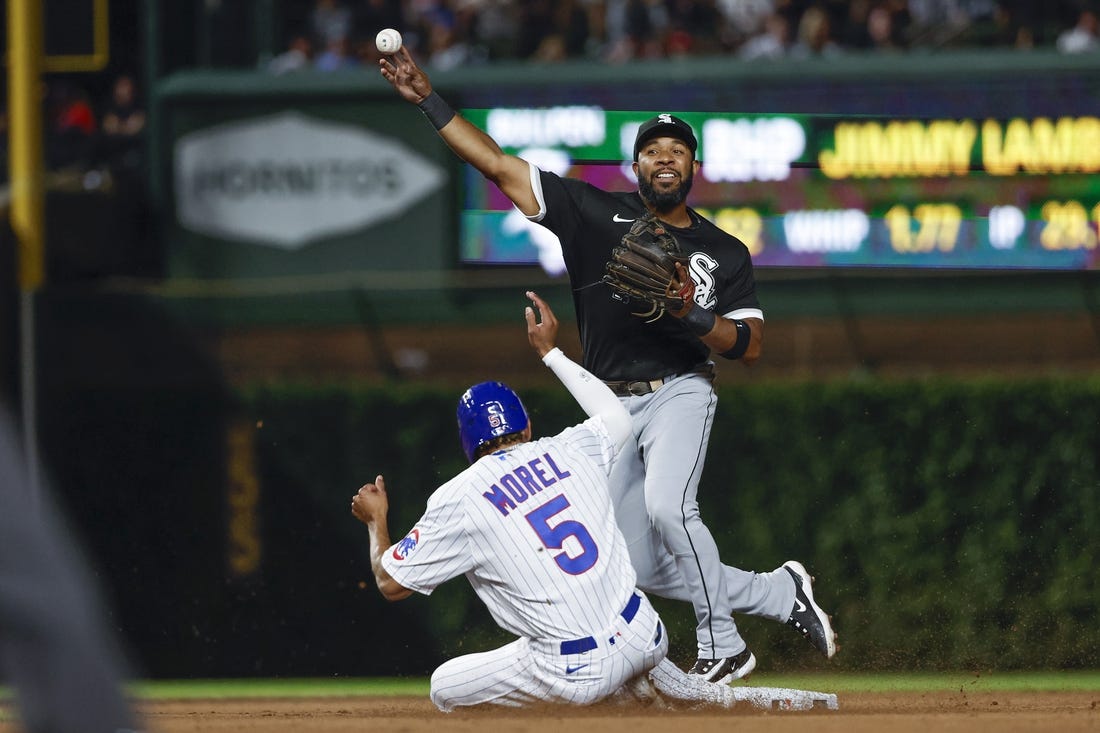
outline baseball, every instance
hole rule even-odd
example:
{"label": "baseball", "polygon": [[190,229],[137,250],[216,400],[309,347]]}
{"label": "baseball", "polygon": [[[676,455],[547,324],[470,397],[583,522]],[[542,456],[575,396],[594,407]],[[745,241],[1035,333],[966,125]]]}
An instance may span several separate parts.
{"label": "baseball", "polygon": [[376,46],[379,51],[384,54],[394,54],[401,48],[402,42],[401,34],[396,30],[391,28],[387,28],[380,31],[376,37]]}

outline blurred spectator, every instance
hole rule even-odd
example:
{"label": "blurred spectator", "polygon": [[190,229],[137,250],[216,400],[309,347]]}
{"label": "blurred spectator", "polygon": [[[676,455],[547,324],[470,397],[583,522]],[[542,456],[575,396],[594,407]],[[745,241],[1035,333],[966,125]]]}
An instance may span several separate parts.
{"label": "blurred spectator", "polygon": [[516,49],[520,25],[519,17],[521,10],[518,3],[507,0],[479,0],[477,17],[472,31],[485,51],[488,61],[518,57]]}
{"label": "blurred spectator", "polygon": [[590,24],[591,22],[589,10],[584,0],[565,0],[556,4],[553,20],[555,34],[561,37],[564,48],[565,55],[570,58],[580,58],[586,56],[589,45],[589,40],[592,35]]}
{"label": "blurred spectator", "polygon": [[97,127],[96,118],[88,93],[68,81],[62,80],[49,87],[47,101],[48,108],[47,117],[48,121],[46,151],[47,165],[52,168],[87,167],[92,161],[96,139]]}
{"label": "blurred spectator", "polygon": [[[435,68],[447,69],[495,60],[526,59],[547,62],[580,58],[598,59],[614,63],[647,58],[734,55],[741,59],[793,57],[828,58],[849,48],[874,52],[898,52],[912,49],[979,46],[1026,49],[1045,44],[1054,45],[1069,0],[1041,4],[1021,0],[683,0],[287,0],[301,9],[287,16],[297,18],[297,33],[311,36],[315,49],[327,49],[318,68],[347,68],[349,59],[374,62],[373,37],[383,26],[401,29],[407,47]],[[1067,32],[1067,45],[1089,48],[1096,33],[1087,29],[1096,17],[1095,11],[1082,20],[1082,28]],[[341,52],[320,39],[347,38],[349,50]],[[287,58],[287,67],[298,68],[301,61]]]}
{"label": "blurred spectator", "polygon": [[517,53],[521,56],[544,62],[553,62],[573,58],[583,58],[589,54],[593,37],[589,7],[583,0],[564,0],[560,2],[539,2],[525,3],[519,13],[517,25],[522,30],[517,39]]}
{"label": "blurred spectator", "polygon": [[804,11],[799,21],[796,42],[791,48],[790,55],[795,58],[832,57],[840,54],[842,50],[832,36],[832,26],[828,13],[820,6],[814,5]]}
{"label": "blurred spectator", "polygon": [[[778,13],[778,3],[774,0],[716,0],[715,6],[725,20],[735,42],[740,43],[767,31],[765,27],[768,19]],[[788,20],[788,30],[790,25]]]}
{"label": "blurred spectator", "polygon": [[904,12],[893,7],[891,3],[883,2],[877,2],[869,9],[866,20],[866,34],[868,41],[868,48],[873,51],[886,52],[895,52],[904,50],[904,44],[902,30],[903,24],[898,22]]}
{"label": "blurred spectator", "polygon": [[719,34],[722,18],[713,1],[701,0],[666,0],[665,7],[668,15],[667,26],[664,38],[664,55],[670,57],[693,55],[712,55],[718,53],[721,47]]}
{"label": "blurred spectator", "polygon": [[114,81],[109,99],[103,110],[102,126],[104,135],[132,139],[141,134],[144,129],[146,117],[144,109],[138,104],[133,77],[128,74],[120,74]]}
{"label": "blurred spectator", "polygon": [[1013,0],[1005,0],[999,4],[994,19],[995,30],[991,41],[991,45],[1000,47],[1013,48],[1020,50],[1029,50],[1034,48],[1036,43],[1036,29],[1037,19],[1030,3]]}
{"label": "blurred spectator", "polygon": [[1093,52],[1100,50],[1100,22],[1096,13],[1090,9],[1084,9],[1080,13],[1074,26],[1061,33],[1056,40],[1056,47],[1059,52],[1066,54]]}
{"label": "blurred spectator", "polygon": [[911,24],[908,33],[908,40],[911,46],[937,46],[944,45],[964,32],[969,22],[968,18],[959,6],[957,0],[908,0],[907,8],[911,18]]}
{"label": "blurred spectator", "polygon": [[270,60],[267,65],[267,70],[274,74],[282,74],[307,69],[312,66],[312,59],[313,45],[309,36],[303,33],[299,33],[292,36],[286,50]]}
{"label": "blurred spectator", "polygon": [[102,159],[110,168],[136,173],[142,169],[143,134],[145,129],[146,115],[144,108],[138,102],[135,84],[132,76],[124,73],[117,76],[111,88],[111,94],[103,107],[102,124]]}
{"label": "blurred spectator", "polygon": [[405,19],[400,0],[362,0],[354,6],[353,19],[353,27],[363,34],[363,36],[373,39],[377,32],[385,28],[393,28],[401,31],[405,25]]}
{"label": "blurred spectator", "polygon": [[359,67],[359,59],[352,51],[350,39],[346,36],[340,36],[330,39],[324,49],[314,60],[314,68],[320,71],[330,72],[355,68]]}
{"label": "blurred spectator", "polygon": [[639,58],[653,58],[662,56],[662,45],[661,41],[668,26],[668,14],[663,4],[650,0],[606,0],[606,26],[608,43],[605,54],[606,60],[616,64]]}
{"label": "blurred spectator", "polygon": [[738,57],[744,60],[767,59],[778,59],[787,55],[791,43],[789,22],[783,14],[773,13],[764,20],[764,31],[751,38],[741,46],[737,53]]}
{"label": "blurred spectator", "polygon": [[[552,33],[554,19],[553,2],[549,0],[531,0],[519,4],[515,52],[518,58],[527,58],[536,57],[541,53],[546,54],[545,50],[539,49]],[[559,38],[555,40],[564,55],[564,40]]]}
{"label": "blurred spectator", "polygon": [[846,48],[857,50],[867,50],[872,46],[868,31],[868,20],[872,6],[872,0],[852,0],[848,5],[845,20],[837,32],[838,41]]}
{"label": "blurred spectator", "polygon": [[1003,30],[999,24],[1000,10],[1002,3],[997,0],[957,0],[965,25],[958,38],[954,39],[951,45],[958,47],[990,47],[1003,43],[1003,39],[999,37]]}
{"label": "blurred spectator", "polygon": [[427,17],[427,44],[424,50],[429,65],[440,70],[451,70],[473,61],[473,55],[465,37],[460,31],[456,16],[449,10],[433,13]]}
{"label": "blurred spectator", "polygon": [[352,14],[349,8],[339,0],[316,0],[310,16],[311,31],[319,46],[326,48],[339,39],[349,39],[352,32]]}

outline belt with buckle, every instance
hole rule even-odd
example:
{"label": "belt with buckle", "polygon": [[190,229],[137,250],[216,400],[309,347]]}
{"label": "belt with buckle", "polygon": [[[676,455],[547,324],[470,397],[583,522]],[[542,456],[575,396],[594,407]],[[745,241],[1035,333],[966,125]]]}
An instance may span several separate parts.
{"label": "belt with buckle", "polygon": [[[581,654],[596,649],[598,645],[595,639],[591,636],[565,641],[560,643],[560,651],[561,655]],[[629,623],[633,620],[639,608],[640,604],[641,598],[637,593],[633,593],[620,614],[625,621]]]}
{"label": "belt with buckle", "polygon": [[663,378],[651,380],[619,381],[609,381],[604,383],[618,396],[641,396],[654,392],[660,387],[678,375],[671,375]]}
{"label": "belt with buckle", "polygon": [[[604,383],[618,396],[622,397],[629,396],[640,396],[653,393],[663,385],[676,378],[682,374],[673,374],[658,379],[648,380],[604,381]],[[713,376],[713,364],[708,363],[690,371],[683,374],[695,373]]]}

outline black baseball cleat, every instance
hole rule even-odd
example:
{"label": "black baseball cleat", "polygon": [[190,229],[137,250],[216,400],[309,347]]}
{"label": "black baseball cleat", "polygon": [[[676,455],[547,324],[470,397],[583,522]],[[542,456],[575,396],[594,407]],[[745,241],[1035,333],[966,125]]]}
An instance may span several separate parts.
{"label": "black baseball cleat", "polygon": [[702,676],[706,681],[720,684],[727,684],[736,679],[746,679],[755,668],[757,659],[747,648],[736,656],[718,659],[699,658],[690,670],[688,670],[688,674]]}
{"label": "black baseball cleat", "polygon": [[822,654],[831,659],[837,651],[836,633],[831,624],[831,619],[815,602],[812,589],[812,578],[801,563],[797,561],[787,561],[782,565],[790,574],[795,584],[795,604],[790,616],[786,623],[796,629],[812,643]]}

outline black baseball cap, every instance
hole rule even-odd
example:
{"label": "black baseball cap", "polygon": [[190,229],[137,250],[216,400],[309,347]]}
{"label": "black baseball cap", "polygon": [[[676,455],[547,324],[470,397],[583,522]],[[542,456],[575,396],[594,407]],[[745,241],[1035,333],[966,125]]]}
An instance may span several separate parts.
{"label": "black baseball cap", "polygon": [[638,159],[639,150],[645,142],[657,137],[671,137],[681,140],[688,145],[694,157],[697,151],[698,143],[691,126],[681,119],[665,112],[642,123],[639,127],[634,145],[634,161]]}

